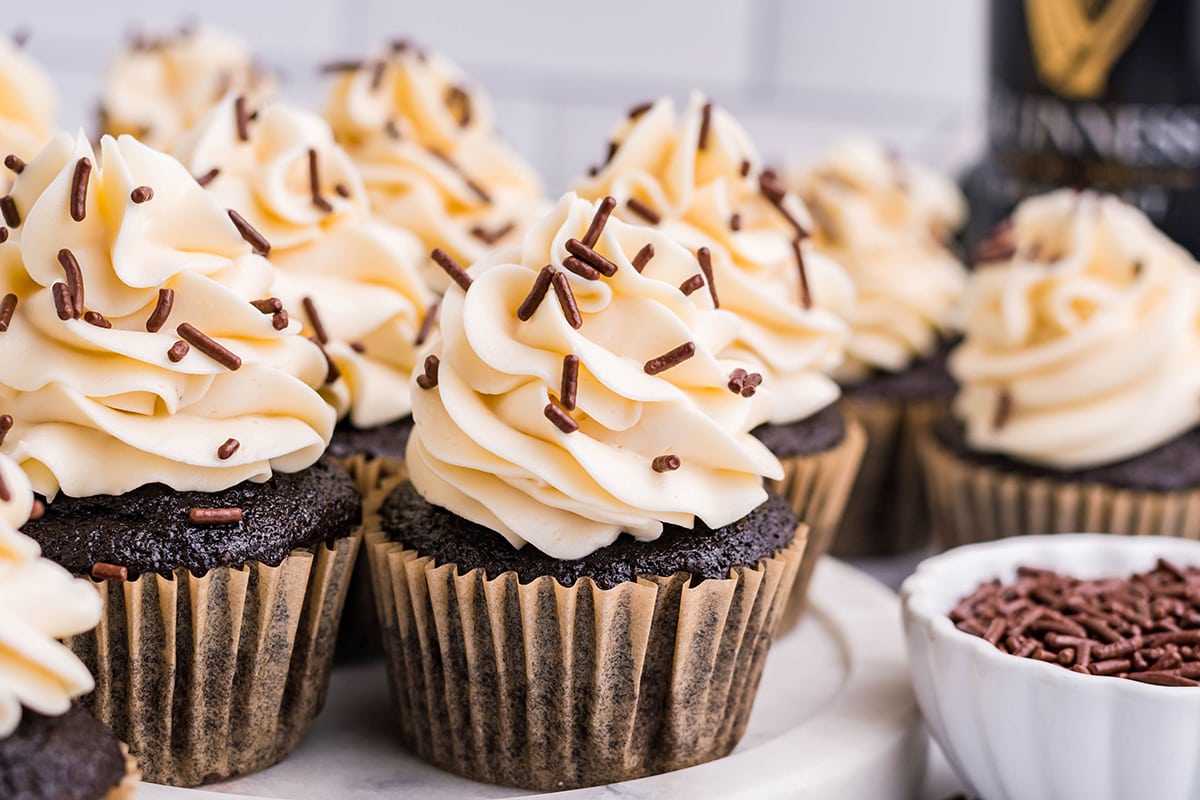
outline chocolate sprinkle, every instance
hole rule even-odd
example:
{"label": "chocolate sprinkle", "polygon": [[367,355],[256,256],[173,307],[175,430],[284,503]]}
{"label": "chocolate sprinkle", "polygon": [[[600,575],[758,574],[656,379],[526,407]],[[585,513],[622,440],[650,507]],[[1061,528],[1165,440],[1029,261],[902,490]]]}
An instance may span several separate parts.
{"label": "chocolate sprinkle", "polygon": [[465,270],[448,254],[440,248],[436,248],[431,252],[431,257],[447,274],[456,283],[465,291],[469,290],[472,283],[472,280]]}
{"label": "chocolate sprinkle", "polygon": [[246,104],[246,99],[244,95],[239,95],[235,100],[234,107],[236,128],[238,139],[243,142],[249,141],[249,116]]}
{"label": "chocolate sprinkle", "polygon": [[611,196],[606,196],[597,207],[590,224],[581,241],[587,248],[594,248],[600,238],[610,216],[617,204],[615,199]]}
{"label": "chocolate sprinkle", "polygon": [[373,63],[370,85],[371,90],[377,90],[382,87],[386,72],[387,64],[387,60],[381,59]]}
{"label": "chocolate sprinkle", "polygon": [[529,292],[518,308],[516,313],[519,320],[524,321],[529,320],[543,301],[557,271],[552,265],[546,265],[538,272]]}
{"label": "chocolate sprinkle", "polygon": [[429,152],[444,163],[445,165],[458,174],[471,191],[476,194],[481,201],[486,204],[490,204],[493,200],[488,193],[476,182],[464,173],[460,165],[443,152],[435,148],[430,148]]}
{"label": "chocolate sprinkle", "polygon": [[556,271],[551,277],[553,287],[561,308],[567,321],[573,328],[578,329],[582,327],[583,321],[567,277],[565,273]]}
{"label": "chocolate sprinkle", "polygon": [[567,411],[552,401],[544,407],[544,415],[561,431],[565,434],[569,434],[578,430],[579,426],[577,422],[573,419]]}
{"label": "chocolate sprinkle", "polygon": [[12,415],[5,414],[0,416],[0,444],[3,444],[5,437],[13,426],[14,422]]}
{"label": "chocolate sprinkle", "polygon": [[359,354],[366,354],[366,346],[361,342],[357,341],[349,342],[349,347],[355,352]]}
{"label": "chocolate sprinkle", "polygon": [[266,256],[270,253],[271,247],[269,243],[262,234],[255,229],[245,218],[233,209],[228,209],[227,213],[240,234],[246,242],[250,244],[256,253],[262,256]]}
{"label": "chocolate sprinkle", "polygon": [[440,360],[437,355],[431,354],[424,359],[424,373],[416,378],[416,382],[421,389],[430,390],[438,385],[438,378],[439,374]]}
{"label": "chocolate sprinkle", "polygon": [[111,581],[126,582],[128,579],[128,571],[127,567],[112,564],[104,562],[96,562],[92,565],[91,576],[95,581]]}
{"label": "chocolate sprinkle", "polygon": [[9,154],[4,159],[4,166],[14,173],[19,175],[24,171],[26,164],[21,158],[14,154]]}
{"label": "chocolate sprinkle", "polygon": [[83,320],[92,325],[105,329],[112,329],[112,324],[103,315],[95,311],[87,311],[83,316]]}
{"label": "chocolate sprinkle", "polygon": [[334,192],[343,198],[348,198],[351,196],[349,188],[345,184],[337,183],[334,187]]}
{"label": "chocolate sprinkle", "polygon": [[421,346],[426,342],[436,323],[440,307],[440,301],[435,301],[428,306],[415,341],[416,346]]}
{"label": "chocolate sprinkle", "polygon": [[58,251],[57,259],[64,270],[74,318],[78,318],[82,315],[84,307],[84,291],[82,273],[78,261],[69,249],[63,248]]}
{"label": "chocolate sprinkle", "polygon": [[460,127],[467,127],[472,119],[472,111],[471,98],[468,92],[460,86],[450,86],[446,93],[446,104],[451,113],[455,116]]}
{"label": "chocolate sprinkle", "polygon": [[706,247],[701,247],[696,254],[699,263],[706,283],[707,283],[714,308],[720,308],[720,304],[713,276],[713,272],[710,249]]}
{"label": "chocolate sprinkle", "polygon": [[696,274],[691,276],[680,284],[679,289],[685,296],[689,296],[697,290],[704,286],[704,278],[702,274]]}
{"label": "chocolate sprinkle", "polygon": [[745,159],[741,162],[739,171],[740,175],[744,178],[749,176],[752,166],[750,161]]}
{"label": "chocolate sprinkle", "polygon": [[794,229],[800,239],[809,237],[807,229],[794,217],[784,204],[787,194],[786,189],[779,184],[777,176],[771,171],[764,171],[760,176],[759,180],[761,192],[766,198]]}
{"label": "chocolate sprinkle", "polygon": [[696,351],[695,343],[689,341],[661,355],[647,361],[644,365],[644,371],[650,375],[656,375],[681,363],[693,357]]}
{"label": "chocolate sprinkle", "polygon": [[802,306],[807,310],[812,308],[812,298],[807,277],[807,273],[802,250],[801,241],[800,237],[792,240],[792,246],[798,269],[800,288],[800,298]]}
{"label": "chocolate sprinkle", "polygon": [[240,442],[234,438],[227,438],[218,448],[217,453],[219,460],[227,460],[235,454],[240,447]]}
{"label": "chocolate sprinkle", "polygon": [[220,174],[220,169],[214,167],[202,175],[195,177],[195,179],[201,187],[206,187],[216,179]]}
{"label": "chocolate sprinkle", "polygon": [[261,313],[265,314],[273,314],[283,310],[283,305],[281,300],[277,297],[272,296],[267,298],[250,301],[250,304]]}
{"label": "chocolate sprinkle", "polygon": [[562,264],[564,268],[584,279],[589,280],[598,280],[600,276],[599,272],[594,268],[577,257],[569,256],[563,260]]}
{"label": "chocolate sprinkle", "polygon": [[152,199],[154,195],[152,188],[144,185],[136,187],[131,191],[130,198],[133,203],[138,204],[142,204]]}
{"label": "chocolate sprinkle", "polygon": [[315,335],[319,343],[323,346],[329,344],[329,337],[313,301],[311,297],[305,296],[301,301],[307,317]]}
{"label": "chocolate sprinkle", "polygon": [[85,220],[86,214],[86,196],[92,165],[90,159],[84,157],[77,160],[72,179],[70,203],[70,214],[73,220],[77,222]]}
{"label": "chocolate sprinkle", "polygon": [[9,232],[8,228],[0,226],[0,244],[1,244],[7,241],[9,237]]}
{"label": "chocolate sprinkle", "polygon": [[71,303],[70,294],[68,287],[65,283],[57,282],[52,287],[52,294],[58,318],[64,321],[75,318],[75,313]]}
{"label": "chocolate sprinkle", "polygon": [[711,120],[713,109],[713,104],[710,100],[702,107],[701,123],[698,140],[698,149],[704,152],[707,148],[711,125]]}
{"label": "chocolate sprinkle", "polygon": [[573,354],[568,354],[564,356],[562,368],[562,375],[560,387],[560,394],[562,406],[568,411],[576,408],[578,384],[579,358]]}
{"label": "chocolate sprinkle", "polygon": [[632,260],[632,265],[639,274],[642,273],[645,267],[654,256],[655,250],[653,244],[647,243],[638,252]]}
{"label": "chocolate sprinkle", "polygon": [[658,225],[661,221],[661,215],[645,202],[635,197],[630,197],[626,203],[628,209],[652,225]]}
{"label": "chocolate sprinkle", "polygon": [[1013,398],[1011,392],[1007,389],[1001,389],[998,394],[992,425],[994,431],[998,431],[1004,428],[1007,424],[1011,416],[1013,408]]}
{"label": "chocolate sprinkle", "polygon": [[190,347],[186,341],[176,341],[167,352],[168,359],[173,363],[177,363],[183,359],[190,351]]}
{"label": "chocolate sprinkle", "polygon": [[287,311],[283,309],[281,309],[272,315],[272,326],[275,330],[280,331],[285,330],[289,324],[289,317]]}
{"label": "chocolate sprinkle", "polygon": [[515,223],[511,221],[492,231],[487,230],[481,226],[474,226],[470,231],[471,235],[482,241],[486,245],[491,246],[508,234],[515,228]]}
{"label": "chocolate sprinkle", "polygon": [[318,155],[315,149],[309,147],[308,154],[308,159],[310,190],[313,204],[320,210],[325,213],[329,213],[333,211],[333,206],[321,195],[319,175]]}
{"label": "chocolate sprinkle", "polygon": [[636,120],[650,110],[654,105],[654,101],[645,101],[632,107],[628,112],[628,118],[632,120]]}
{"label": "chocolate sprinkle", "polygon": [[315,337],[315,336],[307,338],[318,348],[326,363],[327,371],[324,381],[326,385],[334,383],[341,377],[340,369],[329,355],[322,343]]}
{"label": "chocolate sprinkle", "polygon": [[336,61],[327,62],[319,66],[320,72],[328,74],[333,73],[350,72],[354,72],[363,68],[364,62],[360,60],[338,60]]}
{"label": "chocolate sprinkle", "polygon": [[189,510],[189,520],[194,524],[217,524],[240,523],[243,519],[243,510],[237,507],[229,508],[208,508],[194,507]]}
{"label": "chocolate sprinkle", "polygon": [[6,224],[11,228],[19,227],[21,220],[20,215],[14,200],[11,195],[6,195],[0,198],[0,211]]}
{"label": "chocolate sprinkle", "polygon": [[681,461],[677,455],[671,454],[664,454],[654,458],[652,462],[652,467],[655,472],[662,473],[678,470],[681,465]]}
{"label": "chocolate sprinkle", "polygon": [[0,333],[7,332],[19,300],[16,295],[12,293],[8,293],[0,301]]}
{"label": "chocolate sprinkle", "polygon": [[762,376],[758,373],[748,373],[745,369],[737,368],[731,372],[727,386],[732,392],[746,398],[752,397],[756,392],[757,387],[762,384]]}
{"label": "chocolate sprinkle", "polygon": [[12,498],[10,490],[3,476],[3,472],[0,472],[0,501],[6,502],[10,502]]}
{"label": "chocolate sprinkle", "polygon": [[567,250],[575,256],[589,265],[601,274],[607,277],[612,277],[617,271],[617,265],[587,245],[571,237],[565,244]]}
{"label": "chocolate sprinkle", "polygon": [[730,227],[733,232],[737,232],[741,230],[742,224],[742,219],[740,213],[733,213],[730,219]]}
{"label": "chocolate sprinkle", "polygon": [[187,322],[178,325],[176,331],[183,340],[221,365],[232,371],[239,369],[242,363],[240,357]]}

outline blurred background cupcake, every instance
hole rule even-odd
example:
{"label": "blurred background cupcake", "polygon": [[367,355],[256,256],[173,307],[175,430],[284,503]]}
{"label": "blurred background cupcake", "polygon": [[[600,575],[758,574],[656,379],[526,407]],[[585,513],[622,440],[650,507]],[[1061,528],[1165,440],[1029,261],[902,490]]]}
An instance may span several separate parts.
{"label": "blurred background cupcake", "polygon": [[1142,213],[1111,196],[1062,190],[1022,202],[1011,221],[984,249],[986,260],[973,275],[966,295],[964,340],[950,356],[949,369],[961,385],[951,416],[941,419],[922,443],[936,533],[943,547],[1013,535],[1080,531],[1196,537],[1200,509],[1200,402],[1200,268],[1188,253],[1159,232]]}
{"label": "blurred background cupcake", "polygon": [[23,49],[23,42],[0,34],[0,155],[5,167],[0,170],[0,192],[7,192],[16,170],[37,153],[54,132],[58,110],[57,92],[49,75]]}
{"label": "blurred background cupcake", "polygon": [[843,403],[867,429],[868,446],[832,551],[841,556],[884,556],[913,550],[929,542],[929,520],[915,442],[934,419],[946,415],[955,386],[945,367],[945,357],[955,329],[967,272],[951,245],[954,233],[966,219],[966,205],[952,181],[907,160],[870,139],[856,138],[844,141],[792,173],[788,179],[813,215],[815,245],[845,268],[855,285],[855,301],[846,316],[851,329],[845,358],[834,373],[844,390]]}

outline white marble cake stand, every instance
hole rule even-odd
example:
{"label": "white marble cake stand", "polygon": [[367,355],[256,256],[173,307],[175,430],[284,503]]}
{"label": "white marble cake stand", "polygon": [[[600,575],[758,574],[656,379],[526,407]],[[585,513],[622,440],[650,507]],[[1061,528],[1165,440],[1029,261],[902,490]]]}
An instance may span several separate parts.
{"label": "white marble cake stand", "polygon": [[[810,613],[773,645],[745,736],[732,755],[713,763],[616,785],[556,793],[555,800],[702,798],[802,798],[806,800],[902,800],[916,795],[925,772],[927,740],[909,682],[896,596],[872,578],[840,562],[826,559],[818,568],[812,588]],[[286,800],[373,800],[377,798],[418,797],[424,800],[532,797],[524,791],[475,783],[432,768],[401,749],[389,725],[390,703],[382,664],[336,669],[325,710],[300,748],[282,763],[259,773],[200,790],[145,785],[138,796],[147,800],[230,800],[234,798],[280,798]]]}

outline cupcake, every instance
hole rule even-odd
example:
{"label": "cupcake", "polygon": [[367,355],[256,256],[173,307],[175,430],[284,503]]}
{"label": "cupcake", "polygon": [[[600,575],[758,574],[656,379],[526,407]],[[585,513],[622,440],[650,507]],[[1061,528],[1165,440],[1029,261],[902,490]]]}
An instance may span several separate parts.
{"label": "cupcake", "polygon": [[842,513],[865,446],[861,425],[845,420],[837,404],[840,389],[828,373],[840,363],[849,333],[844,317],[853,304],[853,287],[845,272],[832,259],[814,249],[808,233],[812,223],[801,200],[785,188],[774,172],[764,169],[748,135],[730,115],[700,95],[694,95],[680,116],[669,98],[634,108],[612,134],[607,162],[576,187],[581,195],[593,199],[613,196],[612,213],[621,218],[655,226],[693,252],[703,265],[706,280],[700,286],[716,304],[741,318],[741,329],[725,355],[752,363],[748,372],[728,375],[729,390],[746,394],[756,392],[760,381],[771,402],[771,413],[756,433],[784,464],[786,477],[773,485],[812,530],[797,590],[802,598],[815,563],[827,550]]}
{"label": "cupcake", "polygon": [[104,77],[100,101],[99,131],[115,136],[129,133],[153,148],[168,150],[215,105],[229,92],[245,94],[254,105],[275,93],[275,79],[255,62],[246,43],[226,32],[204,25],[189,26],[159,35],[140,33],[132,38],[111,62]]}
{"label": "cupcake", "polygon": [[334,426],[334,412],[316,390],[327,379],[328,361],[294,321],[280,326],[268,303],[275,272],[262,256],[269,244],[239,213],[222,208],[178,162],[127,137],[102,139],[97,154],[84,137],[59,136],[32,161],[0,203],[13,226],[0,249],[0,405],[6,434],[0,449],[19,463],[46,504],[45,513],[24,529],[51,559],[76,574],[94,576],[104,607],[98,628],[71,640],[71,646],[97,678],[97,689],[84,703],[128,743],[151,781],[191,785],[257,769],[279,760],[297,744],[323,702],[338,617],[359,541],[361,500],[349,475],[338,465],[321,460]]}
{"label": "cupcake", "polygon": [[843,389],[843,403],[866,427],[869,444],[835,542],[834,553],[845,556],[880,556],[913,550],[928,542],[929,522],[915,442],[932,421],[947,414],[955,386],[944,364],[950,341],[956,334],[956,319],[966,282],[966,269],[946,243],[965,219],[965,201],[951,181],[921,166],[901,160],[871,140],[851,138],[794,173],[788,181],[802,197],[814,219],[813,243],[845,268],[856,286],[855,301],[847,317],[851,329],[845,359],[835,373]]}
{"label": "cupcake", "polygon": [[424,759],[472,779],[536,789],[557,789],[621,781],[709,761],[730,752],[743,732],[766,656],[801,560],[805,537],[787,503],[763,489],[763,477],[781,478],[782,466],[749,431],[770,413],[767,392],[746,396],[728,390],[728,373],[740,363],[720,356],[741,327],[737,316],[715,308],[708,292],[687,293],[678,286],[702,271],[694,255],[657,230],[606,219],[607,208],[569,195],[514,248],[466,269],[448,262],[453,284],[442,302],[440,345],[414,377],[414,430],[407,449],[411,482],[368,499],[367,548],[380,608],[388,666],[404,743]]}
{"label": "cupcake", "polygon": [[0,193],[7,191],[14,175],[20,172],[26,161],[35,155],[53,134],[58,102],[54,85],[44,70],[23,52],[20,43],[0,35],[0,159],[4,165],[0,172]]}
{"label": "cupcake", "polygon": [[937,422],[921,444],[936,532],[944,546],[1014,535],[1085,531],[1196,537],[1200,508],[1200,404],[1200,268],[1187,252],[1156,230],[1141,212],[1114,197],[1063,190],[1024,201],[1015,212],[1006,251],[988,248],[998,259],[980,266],[966,291],[964,340],[950,356],[949,369],[961,385],[951,414]]}
{"label": "cupcake", "polygon": [[121,741],[73,701],[95,685],[86,667],[58,639],[83,633],[96,625],[100,618],[100,600],[91,587],[40,555],[37,543],[18,532],[36,506],[28,479],[9,459],[0,455],[0,620],[0,795],[11,800],[123,800],[134,797],[139,774]]}
{"label": "cupcake", "polygon": [[[412,232],[422,241],[426,254],[439,247],[459,263],[473,263],[492,249],[519,242],[524,230],[545,212],[546,203],[537,174],[498,136],[489,100],[457,66],[440,55],[399,40],[365,61],[339,62],[326,65],[325,70],[336,76],[325,112],[339,143],[344,146],[360,169],[375,213],[383,220]],[[435,290],[443,293],[450,283],[444,272],[428,261],[426,279]]]}

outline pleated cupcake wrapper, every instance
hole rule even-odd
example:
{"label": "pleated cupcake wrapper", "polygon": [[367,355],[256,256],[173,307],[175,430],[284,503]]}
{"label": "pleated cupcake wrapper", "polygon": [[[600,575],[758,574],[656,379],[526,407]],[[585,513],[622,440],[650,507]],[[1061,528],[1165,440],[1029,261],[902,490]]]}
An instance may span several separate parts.
{"label": "pleated cupcake wrapper", "polygon": [[1084,532],[1200,538],[1200,490],[1169,492],[1135,490],[1090,483],[1078,483],[1028,476],[963,460],[939,443],[931,431],[921,438],[920,453],[925,470],[936,543],[943,548],[1022,535]]}
{"label": "pleated cupcake wrapper", "polygon": [[927,545],[930,538],[930,523],[926,492],[918,455],[918,442],[922,434],[949,411],[950,401],[948,397],[905,400],[897,398],[865,398],[845,396],[842,403],[847,412],[862,423],[866,433],[867,444],[861,467],[852,488],[846,508],[831,549],[832,554],[839,557],[885,556],[908,552]]}
{"label": "pleated cupcake wrapper", "polygon": [[782,630],[788,630],[805,608],[808,589],[816,564],[828,551],[846,507],[847,500],[866,447],[866,436],[862,425],[847,415],[846,433],[841,443],[829,450],[812,455],[781,459],[785,473],[781,481],[767,481],[768,486],[788,502],[801,520],[809,526],[808,543],[794,587],[792,600]]}
{"label": "pleated cupcake wrapper", "polygon": [[390,540],[369,519],[366,547],[379,603],[389,673],[403,743],[423,759],[452,772],[484,782],[547,790],[611,783],[685,767],[721,757],[733,749],[745,729],[768,650],[802,558],[807,532],[802,524],[793,542],[756,566],[733,569],[729,578],[691,584],[687,575],[645,578],[601,590],[587,577],[568,589],[549,576],[522,585],[513,571],[488,579],[480,568],[459,576],[455,564],[435,566],[433,560]]}
{"label": "pleated cupcake wrapper", "polygon": [[130,746],[147,781],[192,786],[254,771],[274,764],[294,749],[324,704],[338,623],[362,531],[310,551],[295,551],[276,568],[253,562],[239,568],[217,568],[200,577],[180,568],[170,577],[149,574],[125,583],[108,581],[95,584],[104,604],[101,622],[94,630],[66,641],[96,677],[96,690],[80,702]]}
{"label": "pleated cupcake wrapper", "polygon": [[362,453],[343,458],[332,457],[334,461],[347,470],[364,498],[378,490],[395,486],[407,480],[407,471],[404,459],[388,456],[372,457]]}
{"label": "pleated cupcake wrapper", "polygon": [[142,777],[136,760],[129,752],[127,745],[123,743],[119,746],[125,759],[126,771],[120,782],[106,794],[103,800],[134,800],[137,795],[137,789]]}

